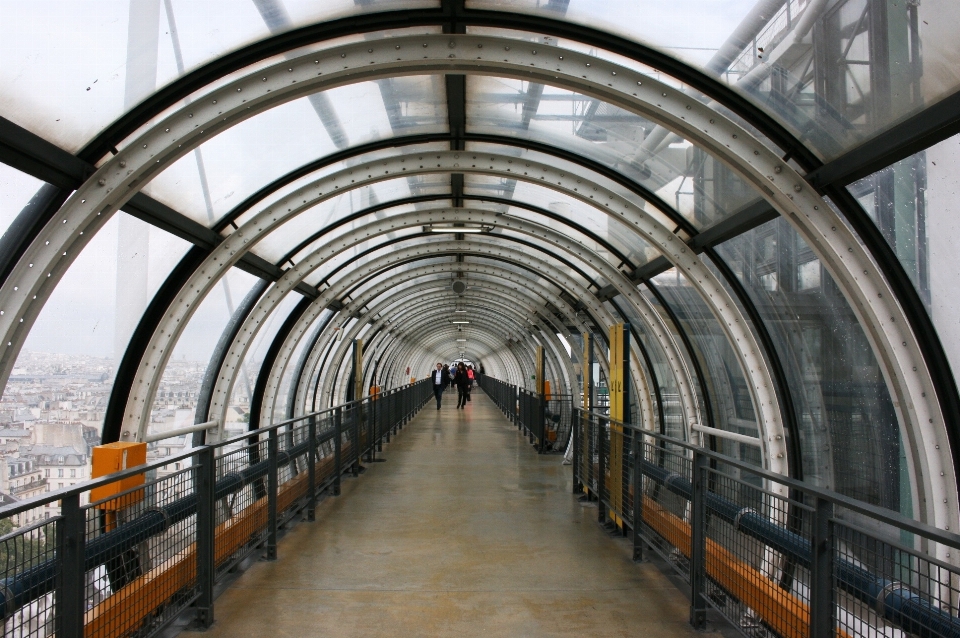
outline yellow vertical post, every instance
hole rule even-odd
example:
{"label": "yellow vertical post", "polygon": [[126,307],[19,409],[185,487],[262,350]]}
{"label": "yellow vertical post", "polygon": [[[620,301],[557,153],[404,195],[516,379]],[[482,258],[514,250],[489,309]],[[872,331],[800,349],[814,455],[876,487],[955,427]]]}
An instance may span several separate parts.
{"label": "yellow vertical post", "polygon": [[610,357],[609,364],[610,372],[609,393],[610,415],[610,445],[608,471],[609,496],[611,507],[611,516],[616,524],[622,528],[623,522],[620,515],[623,511],[623,468],[624,434],[623,426],[612,421],[628,422],[630,418],[629,375],[629,324],[618,323],[610,327]]}

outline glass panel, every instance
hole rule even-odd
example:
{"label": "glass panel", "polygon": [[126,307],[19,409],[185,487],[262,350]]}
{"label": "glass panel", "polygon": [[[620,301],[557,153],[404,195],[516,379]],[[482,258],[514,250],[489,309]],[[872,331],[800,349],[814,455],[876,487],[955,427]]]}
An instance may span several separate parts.
{"label": "glass panel", "polygon": [[31,199],[45,183],[0,162],[0,235],[5,232]]}
{"label": "glass panel", "polygon": [[[651,280],[649,284],[651,289],[655,286],[675,313],[682,329],[689,338],[700,366],[708,392],[714,427],[728,431],[755,437],[759,436],[757,419],[747,381],[740,366],[738,359],[719,323],[697,291],[677,269],[671,269]],[[760,447],[742,445],[728,440],[716,439],[718,449],[748,462],[761,464]],[[640,289],[654,305],[660,305],[650,289],[644,287]]]}
{"label": "glass panel", "polygon": [[[485,197],[492,197],[509,199],[553,212],[566,218],[590,231],[611,244],[637,267],[658,256],[660,252],[619,221],[591,206],[553,190],[528,182],[519,182],[495,176],[464,175],[464,192],[468,201],[474,198],[481,200]],[[561,232],[573,234],[578,239],[583,238],[588,245],[597,245],[582,235],[577,236],[576,231],[562,226],[556,221],[518,207],[510,207],[503,205],[503,212],[549,226]],[[608,260],[616,266],[619,262],[615,256],[610,255]],[[601,246],[597,250],[605,256],[608,251]]]}
{"label": "glass panel", "polygon": [[[663,412],[663,421],[660,432],[676,438],[686,439],[686,428],[683,422],[683,413],[681,409],[679,389],[672,368],[668,365],[666,356],[659,344],[649,333],[648,329],[634,308],[621,294],[612,300],[621,311],[621,315],[631,325],[634,337],[638,337],[650,360],[660,391],[660,395]],[[654,405],[654,409],[658,410],[657,419],[659,423],[659,406]]]}
{"label": "glass panel", "polygon": [[800,236],[784,220],[776,219],[718,246],[717,251],[739,278],[760,313],[772,337],[776,352],[786,373],[800,429],[800,442],[804,480],[864,501],[913,515],[909,504],[900,503],[902,470],[899,428],[883,376],[861,327],[836,285]]}
{"label": "glass panel", "polygon": [[[156,396],[149,432],[161,432],[194,424],[197,400],[203,377],[213,352],[236,307],[259,279],[254,276],[233,267],[200,304],[184,329],[165,368]],[[231,403],[225,425],[226,429],[237,429],[235,423],[248,421],[248,404]],[[250,370],[245,364],[241,368],[237,385],[246,388],[252,388],[256,377],[256,370]],[[177,441],[170,438],[165,443]]]}
{"label": "glass panel", "polygon": [[382,0],[359,3],[348,0],[265,0],[257,2],[246,0],[158,0],[139,2],[88,0],[41,0],[6,4],[0,35],[0,84],[6,88],[0,103],[0,114],[72,152],[136,103],[182,74],[242,46],[278,33],[311,23],[367,12],[408,8],[439,7],[439,0]]}
{"label": "glass panel", "polygon": [[[670,134],[650,121],[601,101],[558,88],[511,79],[472,76],[467,84],[467,124],[470,132],[513,136],[548,144],[583,156],[615,170],[653,192],[699,228],[711,224],[757,199],[755,191],[723,165],[679,136]],[[538,154],[540,161],[557,162]]]}
{"label": "glass panel", "polygon": [[[260,372],[266,354],[287,317],[294,308],[304,298],[298,293],[292,292],[287,294],[275,309],[270,314],[260,328],[244,357],[242,365],[251,382],[255,383]],[[235,383],[231,398],[231,404],[249,411],[251,395],[245,381],[244,383]],[[262,427],[270,424],[260,423]]]}
{"label": "glass panel", "polygon": [[[86,446],[99,443],[104,411],[111,392],[116,366],[146,305],[190,246],[186,242],[123,213],[116,213],[92,239],[71,265],[45,305],[31,330],[4,391],[0,422],[34,430],[37,443],[74,447],[83,454],[90,454]],[[119,242],[138,247],[136,251],[120,250]]]}
{"label": "glass panel", "polygon": [[[283,104],[242,122],[209,140],[193,152],[184,156],[148,183],[143,191],[204,225],[209,225],[263,186],[301,166],[340,149],[397,135],[442,132],[447,130],[445,99],[440,76],[418,76],[349,85]],[[312,179],[343,167],[342,163],[312,175]],[[375,157],[360,157],[353,162],[369,161]]]}
{"label": "glass panel", "polygon": [[292,417],[292,413],[288,413],[289,392],[297,390],[291,386],[301,357],[306,347],[311,345],[311,337],[318,326],[324,325],[332,313],[329,309],[325,309],[318,316],[313,323],[305,332],[299,343],[289,359],[278,391],[273,413],[273,421],[277,422]]}
{"label": "glass panel", "polygon": [[955,63],[960,51],[951,26],[960,15],[960,5],[944,0],[923,3],[853,0],[826,3],[807,0],[787,0],[759,5],[752,0],[722,3],[693,0],[648,5],[626,0],[573,0],[569,3],[542,3],[538,0],[467,0],[467,7],[507,10],[559,18],[603,30],[657,48],[702,71],[723,80],[785,124],[827,160],[953,92],[960,86],[960,74]]}
{"label": "glass panel", "polygon": [[960,266],[956,239],[960,233],[960,203],[957,198],[960,169],[960,134],[917,153],[849,186],[850,192],[856,196],[877,225],[913,281],[932,319],[956,377],[960,378],[960,302],[956,293]]}

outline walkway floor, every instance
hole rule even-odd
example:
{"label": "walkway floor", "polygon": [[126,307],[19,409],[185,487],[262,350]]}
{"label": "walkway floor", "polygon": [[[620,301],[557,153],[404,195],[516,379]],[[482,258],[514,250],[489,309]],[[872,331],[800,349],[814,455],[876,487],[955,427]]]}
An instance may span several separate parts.
{"label": "walkway floor", "polygon": [[654,565],[632,563],[625,543],[613,539],[595,523],[596,508],[581,505],[570,492],[570,473],[557,456],[538,456],[488,398],[478,391],[465,410],[455,410],[455,395],[447,394],[440,412],[430,404],[383,450],[387,463],[372,464],[362,478],[344,480],[342,497],[326,499],[317,510],[317,523],[299,523],[279,544],[279,561],[256,563],[216,601],[216,624],[206,636],[277,638],[291,636],[644,636],[705,636],[689,628],[687,600]]}

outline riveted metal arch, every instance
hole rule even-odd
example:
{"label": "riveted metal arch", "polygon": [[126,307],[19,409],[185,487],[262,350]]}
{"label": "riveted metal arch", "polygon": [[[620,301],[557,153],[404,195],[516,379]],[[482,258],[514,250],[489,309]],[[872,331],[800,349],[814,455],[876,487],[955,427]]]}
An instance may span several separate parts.
{"label": "riveted metal arch", "polygon": [[[591,330],[576,311],[566,305],[561,298],[557,298],[551,302],[559,311],[571,324],[575,325],[580,332]],[[494,282],[478,280],[474,277],[471,279],[485,290],[491,290],[495,291],[499,290],[501,286],[499,282]],[[376,355],[379,360],[383,356],[378,354],[382,349],[388,347],[387,341],[381,338],[374,346],[378,350]],[[521,381],[523,376],[514,376],[510,377]],[[605,371],[606,369],[606,361],[601,362]],[[521,290],[517,292],[525,293],[526,291]]]}
{"label": "riveted metal arch", "polygon": [[[955,495],[954,467],[945,461],[944,453],[933,452],[929,445],[921,451],[918,445],[920,437],[948,446],[942,415],[937,406],[918,400],[934,389],[915,338],[885,281],[853,235],[823,204],[791,169],[749,136],[716,113],[688,98],[681,93],[643,76],[645,88],[639,86],[634,110],[650,109],[652,119],[670,127],[729,161],[733,167],[759,186],[766,197],[797,226],[851,301],[873,346],[896,398],[894,402],[914,454],[920,455],[920,474],[938,494]],[[101,169],[64,207],[68,224],[61,230],[55,223],[47,226],[24,256],[38,256],[39,270],[50,275],[51,282],[31,278],[25,271],[16,272],[0,291],[0,306],[18,309],[5,325],[0,320],[0,328],[8,338],[6,354],[18,352],[23,340],[22,332],[30,327],[52,284],[101,223],[94,215],[111,213],[129,193],[131,182],[145,179],[176,157],[169,155],[156,160],[156,168],[149,162],[134,162],[137,169],[115,184],[104,184],[104,192],[119,199],[109,202],[104,197],[91,198],[96,205],[80,216],[73,214],[79,206],[72,203],[93,191],[92,180],[106,179],[119,166],[114,160],[125,154],[126,150],[104,164]],[[632,84],[635,80],[633,72],[619,67],[620,77],[604,84],[600,79],[606,63],[596,58],[588,58],[595,64],[593,69],[577,68],[584,80],[576,79],[579,90],[616,103],[628,92],[618,92],[621,83]],[[920,516],[940,524],[955,519],[955,498],[949,500],[949,516],[937,505],[939,498],[925,500],[937,513]],[[544,78],[552,84],[574,80],[563,69],[577,66],[577,54],[564,50],[567,59],[558,72],[550,68],[554,79]],[[505,67],[491,61],[489,73],[509,73],[509,56]],[[538,60],[531,60],[524,69],[536,76]],[[475,36],[455,36],[467,49]],[[204,130],[209,134],[226,125],[218,123]],[[226,119],[243,117],[242,111],[227,113]],[[8,375],[10,363],[5,360],[0,373]],[[790,194],[791,186],[801,186],[801,192],[794,196]],[[663,90],[663,96],[645,93],[651,89]],[[474,67],[476,61],[471,60],[470,72],[485,72]],[[443,69],[454,68],[463,61],[454,61]],[[37,304],[28,303],[32,293],[37,296]],[[184,120],[180,128],[189,131],[189,123]],[[140,149],[139,140],[128,149]],[[63,251],[65,259],[60,258],[59,248],[70,248]],[[445,36],[437,40],[445,42],[454,36]],[[687,117],[676,115],[688,108]],[[184,114],[178,111],[169,122]],[[732,130],[742,140],[728,135]],[[651,105],[659,100],[659,111]],[[153,128],[143,135],[149,136],[157,129]],[[25,258],[17,266],[25,268]],[[45,237],[52,237],[48,244],[44,244]],[[912,375],[910,363],[917,370]],[[397,68],[388,72],[397,75]],[[750,152],[757,155],[751,161]],[[81,228],[87,236],[79,235]]]}
{"label": "riveted metal arch", "polygon": [[[582,331],[590,329],[583,322],[573,309],[569,308],[563,300],[542,287],[533,289],[514,283],[514,288],[509,289],[514,293],[527,294],[534,294],[543,298],[569,317],[573,316],[573,322],[577,324]],[[493,281],[489,282],[483,280],[479,272],[474,271],[470,279],[477,284],[486,287],[494,286],[501,288],[507,286],[504,281],[523,282],[516,273],[512,271],[501,273],[499,268],[492,267],[486,267],[484,271],[492,274],[497,278]],[[587,311],[599,325],[606,326],[612,325],[613,319],[597,300],[588,298]],[[461,264],[446,264],[425,266],[407,273],[411,278],[426,274],[441,272],[455,272]],[[306,401],[306,387],[302,386],[298,391],[303,398],[297,400],[297,405],[303,405]],[[319,354],[312,356],[311,369],[316,367]],[[318,347],[315,352],[319,353],[322,349]],[[606,369],[606,362],[602,362],[604,369]]]}
{"label": "riveted metal arch", "polygon": [[[563,272],[556,270],[544,262],[538,262],[526,255],[517,255],[500,248],[495,248],[499,259],[509,259],[514,256],[514,261],[521,264],[525,261],[534,265],[535,271],[551,277],[559,287],[570,291],[584,301],[594,317],[602,324],[608,326],[613,324],[612,318],[599,301]],[[487,273],[495,275],[501,283],[512,282],[518,290],[528,290],[533,293],[546,296],[547,291],[541,287],[529,287],[527,278],[513,271],[505,271],[493,264],[483,266],[474,266],[471,270],[474,277],[478,274]],[[463,269],[464,263],[450,263],[430,266],[396,275],[392,278],[380,283],[381,289],[388,289],[398,282],[408,281],[425,274],[440,272],[452,272]],[[474,243],[456,242],[457,249],[466,252],[474,252],[487,247]],[[557,295],[552,294],[547,299],[558,307],[566,306]],[[317,346],[318,353],[325,348],[325,341],[332,339],[333,333],[329,333]],[[646,389],[646,384],[637,378],[637,387]]]}
{"label": "riveted metal arch", "polygon": [[[263,324],[269,311],[282,299],[282,288],[292,289],[302,277],[309,274],[308,270],[315,261],[333,256],[318,250],[311,258],[301,260],[297,277],[292,277],[292,269],[275,286],[271,294],[265,295],[258,305],[258,310],[247,319],[248,326],[240,332],[230,354],[230,368],[235,370],[245,353],[247,345],[252,341],[258,326]],[[304,317],[303,322],[295,328],[293,334],[299,339],[304,334],[307,327],[326,306],[350,289],[340,284],[324,291]],[[473,242],[461,242],[454,243],[446,242],[426,245],[391,254],[391,259],[395,264],[397,255],[416,257],[438,253],[437,247],[442,246],[451,252],[462,251]],[[375,232],[370,228],[379,226],[382,232],[401,227],[403,216],[396,216],[386,220],[380,220],[368,226],[358,228],[352,233],[358,241],[364,241]],[[221,412],[225,408],[227,399],[230,395],[233,378],[225,375],[219,382],[214,403]],[[350,277],[344,280],[352,283],[352,287],[360,284],[364,279],[357,277],[361,273],[367,273],[373,267],[387,268],[387,264],[378,262],[350,272]],[[478,248],[500,258],[505,249],[490,244]],[[566,283],[560,286],[570,288],[577,283],[557,269],[551,269]],[[284,361],[297,346],[294,341],[286,346],[280,361]],[[333,250],[340,251],[350,247],[349,240],[336,241]],[[574,288],[574,292],[582,298],[593,297],[586,289]],[[413,213],[417,224],[424,223],[424,218],[429,216],[429,210],[422,215]],[[342,327],[339,320],[335,320],[334,325]],[[493,218],[493,213],[485,212],[489,218]],[[528,256],[513,252],[523,258]]]}
{"label": "riveted metal arch", "polygon": [[[428,330],[437,330],[438,325],[449,328],[449,324],[441,318],[446,315],[424,315],[430,310],[450,309],[450,293],[444,290],[440,295],[419,294],[431,289],[437,290],[443,283],[432,281],[399,291],[383,299],[351,327],[334,357],[334,362],[340,362],[345,355],[348,343],[363,331],[376,331],[389,320],[405,330],[410,330],[404,319],[412,314],[414,323],[427,325]],[[477,295],[469,301],[465,300],[462,305],[473,309],[474,315],[507,329],[522,331],[530,329],[523,320],[534,320],[549,348],[550,364],[556,378],[562,377],[569,388],[568,366],[562,366],[561,347],[555,334],[550,333],[536,314],[519,312],[516,306],[502,302],[499,298]],[[332,381],[329,377],[324,387],[324,396],[331,391]],[[402,308],[392,312],[387,309],[401,301],[405,302]],[[471,302],[476,298],[484,298],[488,305],[476,305]],[[333,395],[338,398],[344,388],[340,387]],[[407,299],[411,295],[419,295],[412,302]],[[369,302],[357,300],[358,306],[362,306]],[[471,331],[479,329],[471,324]]]}
{"label": "riveted metal arch", "polygon": [[[488,331],[493,335],[497,335],[489,329],[493,327],[503,331],[513,330],[519,331],[528,329],[520,319],[496,312],[492,312],[489,308],[476,308],[476,314],[490,324],[478,329],[482,331]],[[450,334],[452,337],[461,333],[452,328],[445,326],[439,330],[435,327],[436,318],[420,316],[413,323],[400,327],[406,332],[420,330],[428,334]],[[323,394],[328,394],[336,399],[343,396],[346,380],[341,374],[337,380],[329,376],[325,384],[327,389]],[[362,329],[371,328],[375,329],[386,322],[386,318],[381,318],[371,324],[361,321],[350,329],[351,338],[359,334]],[[347,353],[348,347],[347,340],[341,341],[339,347],[333,358],[333,368],[339,367]],[[445,306],[443,302],[438,305],[434,299],[432,303],[428,302],[414,306],[425,311]],[[547,345],[553,351],[552,344],[548,344],[541,341],[535,333],[530,336],[537,345]],[[556,369],[555,353],[551,352],[549,367]],[[429,352],[423,355],[428,356]],[[332,391],[335,386],[336,390]]]}
{"label": "riveted metal arch", "polygon": [[[286,361],[297,345],[298,340],[304,335],[308,327],[329,303],[363,280],[360,275],[383,264],[370,264],[359,270],[351,271],[351,277],[345,280],[349,286],[343,282],[324,291],[291,334],[296,338],[286,343],[279,360],[286,366]],[[240,331],[231,350],[228,369],[236,370],[256,332],[256,328],[264,322],[269,311],[279,303],[281,296],[276,294],[268,294],[263,297],[258,307],[263,311],[261,315],[251,314],[247,321],[248,327]],[[213,403],[221,413],[226,408],[226,400],[230,395],[235,375],[223,375],[219,381],[216,396],[222,399]],[[435,246],[440,246],[448,251],[464,250],[463,242],[445,242],[432,245],[430,250],[436,250]],[[415,247],[405,252],[421,257],[425,254],[423,248]],[[389,280],[391,286],[406,280],[407,275],[401,274],[398,278]],[[563,274],[563,278],[569,287],[575,281]],[[590,296],[586,289],[578,289],[578,293],[585,296]],[[342,319],[334,322],[337,326],[342,327]],[[282,369],[273,376],[282,376]],[[393,253],[393,258],[405,253]],[[485,247],[489,252],[495,247]],[[339,313],[343,316],[349,316],[349,313]],[[211,414],[217,415],[217,411],[211,410]],[[513,254],[523,257],[522,252]],[[292,287],[296,282],[289,282]],[[324,348],[322,343],[317,347]],[[559,275],[561,271],[554,269]]]}
{"label": "riveted metal arch", "polygon": [[[397,374],[395,370],[403,367],[409,360],[402,357],[402,353],[407,351],[402,341],[394,338],[384,327],[371,339],[370,360],[378,362],[377,383],[384,384],[389,387],[396,382]],[[514,376],[519,369],[520,364],[512,352],[506,351],[502,348],[492,350],[488,348],[482,356],[490,363],[491,369],[500,371],[504,374]],[[446,363],[447,359],[438,351],[431,351],[435,356]]]}
{"label": "riveted metal arch", "polygon": [[[526,310],[531,314],[540,314],[538,319],[541,323],[546,322],[556,330],[566,330],[566,328],[558,328],[552,315],[543,312],[544,308],[526,297],[517,297],[497,289],[484,286],[482,291],[472,290],[469,298],[465,298],[460,304],[462,308],[474,308],[478,299],[502,307],[509,309],[512,304],[521,303],[526,304]],[[441,299],[449,300],[449,293],[444,294],[437,292],[430,294],[422,294],[417,301],[423,301]],[[370,355],[371,359],[378,359],[382,350],[382,345],[386,343],[383,339],[378,339]],[[568,386],[571,366],[567,364],[567,358],[563,358]],[[396,323],[400,321],[397,317],[390,316],[390,321]],[[378,336],[383,333],[381,328]],[[384,314],[390,311],[384,309]],[[555,344],[554,350],[558,350]]]}
{"label": "riveted metal arch", "polygon": [[[354,300],[341,311],[341,315],[352,318],[360,308],[362,308],[381,295],[395,289],[398,283],[411,281],[414,279],[405,273],[399,273],[395,275],[377,283]],[[329,397],[332,390],[328,375],[322,386],[321,397]],[[533,267],[539,272],[544,272],[549,276],[548,268],[545,264],[532,261]],[[515,273],[511,275],[499,275],[501,279],[510,276],[512,281],[521,284],[525,278]],[[507,254],[502,257],[507,261],[515,261],[523,258],[522,254]],[[433,280],[421,285],[440,287],[446,283]],[[453,264],[456,268],[471,272],[467,264],[462,262]],[[351,329],[353,331],[357,330],[362,320],[354,324]],[[341,328],[345,329],[345,324],[341,324]],[[521,290],[522,286],[518,285],[517,289]],[[369,312],[366,316],[370,316]],[[339,361],[338,357],[335,361]]]}
{"label": "riveted metal arch", "polygon": [[[333,69],[326,61],[314,60],[316,64],[308,76],[304,75],[302,84],[295,89],[290,89],[287,82],[296,83],[296,75],[307,73],[301,69],[294,73],[298,64],[288,67],[295,76],[286,76],[282,85],[272,74],[280,70],[276,67],[263,72],[268,79],[262,86],[249,77],[242,78],[229,85],[229,89],[225,88],[212,92],[211,96],[219,96],[220,106],[216,106],[217,99],[199,100],[190,106],[190,113],[180,111],[161,122],[159,126],[170,125],[163,128],[163,133],[159,133],[159,127],[154,127],[143,134],[135,143],[130,145],[115,158],[108,161],[105,165],[78,193],[76,198],[68,202],[65,208],[75,208],[84,209],[83,203],[88,201],[81,196],[90,195],[93,199],[92,192],[86,192],[94,187],[89,186],[93,179],[102,180],[103,193],[117,197],[117,201],[108,203],[103,209],[98,206],[107,198],[100,197],[95,206],[85,208],[88,212],[86,221],[92,225],[97,220],[90,216],[95,213],[99,215],[111,212],[128,196],[127,192],[138,182],[147,178],[170,161],[174,160],[196,143],[200,140],[204,132],[209,135],[249,116],[268,105],[291,99],[305,92],[305,87],[312,86],[316,89],[326,86],[334,86],[338,82],[337,78],[343,75],[343,70],[350,70],[359,55],[368,64],[372,63],[377,72],[402,73],[402,68],[408,64],[413,64],[412,60],[404,60],[405,54],[401,53],[396,65],[392,59],[388,62],[383,59],[369,59],[375,49],[369,49],[367,55],[360,49],[347,47],[350,53],[350,64],[343,65],[347,68],[341,70],[339,63]],[[527,63],[537,70],[536,60],[528,61],[530,54],[523,54],[511,61],[511,56],[505,57],[506,62],[501,65],[499,59],[484,61],[492,65],[484,71],[483,65],[471,60],[471,72],[484,72],[497,73],[516,69],[519,64],[528,73]],[[212,258],[211,266],[225,263],[229,261],[225,254],[232,249],[236,251],[236,244],[229,240]],[[352,69],[352,73],[348,73],[351,81],[357,81],[360,68],[370,69],[369,73],[374,73],[374,69],[364,64]],[[232,92],[238,88],[240,93],[244,88],[248,89],[246,99],[235,96]],[[318,71],[321,75],[326,71],[326,77],[322,82],[312,75],[318,68],[327,70]],[[415,66],[422,72],[426,63],[422,62],[418,53]],[[194,111],[199,111],[200,118],[194,122],[192,128],[189,119],[194,115]],[[126,172],[118,169],[120,161],[127,163],[130,167]],[[70,215],[71,226],[77,226],[77,218],[84,215]],[[152,142],[161,148],[154,153],[147,149]],[[269,90],[275,91],[271,97],[264,93],[265,86],[273,86]],[[568,53],[567,58],[572,58],[571,62],[560,64],[570,66],[577,57]],[[82,243],[82,234],[74,238],[73,244]],[[597,72],[593,70],[582,76],[585,79]],[[445,67],[451,63],[446,59],[439,58]],[[553,79],[557,79],[561,76],[555,76],[552,67],[549,72]],[[487,39],[488,44],[493,45],[497,39]],[[579,85],[584,83],[577,77],[575,83]],[[637,104],[645,104],[642,99],[636,99]],[[131,418],[138,418],[137,414],[130,412]],[[147,388],[145,394],[149,395],[153,389]],[[306,63],[307,59],[300,59],[298,63]],[[118,190],[124,193],[119,196],[114,193]],[[762,411],[765,402],[759,402]],[[139,142],[150,139],[142,144],[143,151]],[[144,397],[138,397],[143,405]],[[342,60],[348,55],[345,50]],[[78,198],[82,204],[75,204]],[[596,58],[588,58],[596,63]],[[173,141],[178,143],[173,149]],[[0,300],[2,300],[2,291],[0,291]],[[483,55],[477,57],[482,60]],[[291,63],[284,62],[284,66]],[[390,67],[386,71],[383,67]],[[167,142],[166,149],[163,142]],[[762,391],[758,386],[757,391]],[[159,159],[153,159],[159,155]]]}
{"label": "riveted metal arch", "polygon": [[[533,298],[527,296],[522,290],[518,290],[509,297],[511,303],[522,305],[530,315],[539,313],[541,319],[547,319],[559,333],[566,332],[565,325],[554,323],[556,319],[548,309]],[[279,384],[286,364],[282,357],[277,360],[276,370],[270,379],[278,381],[268,386],[264,403],[266,414],[274,414]],[[506,292],[502,292],[487,282],[481,282],[482,296],[474,287],[468,299],[472,301],[476,297],[499,300],[505,298]],[[401,291],[402,296],[419,293],[441,285],[436,282],[427,282]],[[368,317],[389,312],[388,306],[390,302],[385,302],[367,312]],[[292,352],[299,346],[291,336],[284,345],[284,352]],[[370,356],[371,362],[375,360],[369,344],[365,356]],[[290,396],[295,397],[295,385],[291,384]],[[447,289],[441,293],[449,300],[450,294]],[[366,368],[368,375],[372,380],[372,370]],[[343,312],[348,314],[352,311],[348,308],[344,308]],[[437,291],[432,297],[442,294]],[[316,338],[312,343],[316,343]]]}
{"label": "riveted metal arch", "polygon": [[[262,325],[271,309],[277,305],[284,295],[324,261],[358,243],[368,241],[372,237],[401,228],[443,221],[447,222],[466,221],[497,225],[539,238],[559,247],[572,256],[595,269],[612,282],[649,325],[665,352],[677,354],[677,349],[669,331],[665,329],[659,315],[635,289],[633,285],[623,274],[586,246],[562,234],[530,221],[517,218],[499,216],[494,211],[467,209],[438,209],[399,214],[356,227],[343,236],[315,249],[313,253],[301,259],[296,268],[290,269],[263,299],[248,320],[249,327],[242,330],[238,340],[252,341],[258,326]],[[695,402],[690,392],[691,382],[686,370],[676,363],[672,366],[681,394],[681,404],[687,421],[696,415]],[[223,407],[230,394],[229,381],[225,380],[219,387],[215,396]],[[231,360],[236,366],[245,354],[245,346],[239,342],[231,351]],[[299,327],[296,333],[301,334],[306,327]],[[675,356],[669,359],[675,363],[679,358]],[[645,410],[651,408],[653,404],[642,406]]]}

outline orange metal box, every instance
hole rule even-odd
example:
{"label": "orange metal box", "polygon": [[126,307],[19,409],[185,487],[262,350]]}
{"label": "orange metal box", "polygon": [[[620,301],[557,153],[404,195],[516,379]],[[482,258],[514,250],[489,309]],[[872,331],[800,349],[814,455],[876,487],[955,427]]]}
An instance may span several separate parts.
{"label": "orange metal box", "polygon": [[[94,447],[92,458],[92,478],[98,478],[115,472],[145,464],[146,460],[147,447],[146,443],[126,442],[115,442]],[[93,489],[90,494],[91,502],[101,500],[143,484],[144,480],[143,474],[139,474]],[[129,506],[143,498],[143,491],[136,491],[103,504],[99,508],[106,510],[118,510]]]}

